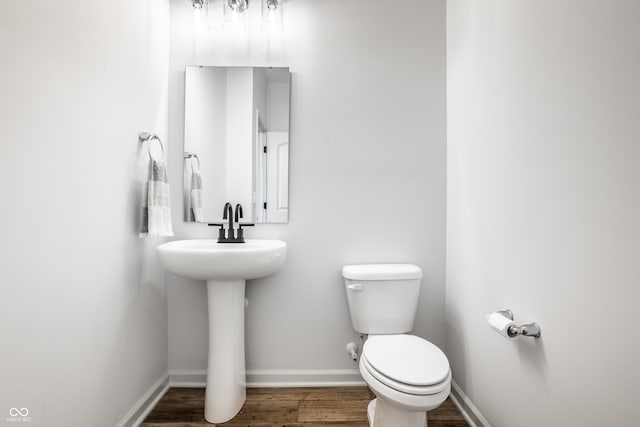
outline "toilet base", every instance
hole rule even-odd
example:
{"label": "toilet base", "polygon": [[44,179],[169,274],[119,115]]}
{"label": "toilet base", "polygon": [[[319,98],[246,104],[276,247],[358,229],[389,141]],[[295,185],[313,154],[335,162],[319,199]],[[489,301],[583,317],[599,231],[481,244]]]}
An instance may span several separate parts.
{"label": "toilet base", "polygon": [[396,427],[400,426],[407,427],[427,427],[427,412],[413,412],[404,410],[392,405],[384,399],[376,398],[371,401],[368,406],[367,414],[370,427]]}

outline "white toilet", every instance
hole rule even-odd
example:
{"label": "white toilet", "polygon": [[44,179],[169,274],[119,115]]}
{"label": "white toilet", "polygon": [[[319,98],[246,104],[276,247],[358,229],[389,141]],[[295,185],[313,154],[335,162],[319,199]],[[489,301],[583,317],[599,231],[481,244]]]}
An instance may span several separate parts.
{"label": "white toilet", "polygon": [[450,393],[451,373],[448,360],[443,352],[435,345],[419,337],[407,334],[413,327],[418,301],[422,272],[418,266],[407,264],[346,265],[342,270],[353,327],[357,332],[368,335],[361,354],[359,368],[361,375],[377,397],[369,404],[368,411],[370,427],[424,427],[428,424],[426,411],[434,409],[443,403]]}

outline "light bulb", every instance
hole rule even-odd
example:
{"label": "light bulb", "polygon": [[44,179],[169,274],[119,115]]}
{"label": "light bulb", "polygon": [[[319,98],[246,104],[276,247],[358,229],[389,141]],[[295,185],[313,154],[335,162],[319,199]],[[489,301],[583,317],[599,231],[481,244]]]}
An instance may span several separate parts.
{"label": "light bulb", "polygon": [[224,27],[234,32],[243,32],[247,30],[247,13],[246,11],[249,5],[248,0],[224,0],[223,5]]}
{"label": "light bulb", "polygon": [[262,0],[262,25],[263,29],[268,31],[281,30],[283,29],[282,9],[282,0]]}
{"label": "light bulb", "polygon": [[208,0],[185,0],[185,14],[187,26],[196,32],[204,32],[209,30],[208,19]]}

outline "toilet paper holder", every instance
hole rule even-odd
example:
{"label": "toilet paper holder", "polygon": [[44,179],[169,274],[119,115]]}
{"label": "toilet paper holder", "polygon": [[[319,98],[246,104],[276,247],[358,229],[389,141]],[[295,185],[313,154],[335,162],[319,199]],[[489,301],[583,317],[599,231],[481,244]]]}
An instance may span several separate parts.
{"label": "toilet paper holder", "polygon": [[[541,329],[539,325],[535,322],[533,323],[526,324],[519,326],[510,326],[507,331],[508,336],[511,338],[521,335],[535,338],[539,338],[541,335]],[[513,312],[509,309],[505,310],[498,311],[496,312],[513,321],[514,317]]]}

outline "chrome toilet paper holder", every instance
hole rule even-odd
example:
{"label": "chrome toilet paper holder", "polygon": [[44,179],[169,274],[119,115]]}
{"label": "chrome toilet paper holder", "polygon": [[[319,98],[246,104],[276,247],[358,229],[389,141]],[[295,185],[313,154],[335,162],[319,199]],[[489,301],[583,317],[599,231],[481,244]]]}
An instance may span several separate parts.
{"label": "chrome toilet paper holder", "polygon": [[[513,325],[508,328],[507,333],[510,338],[513,338],[519,335],[527,336],[528,337],[539,338],[541,335],[541,329],[539,325],[535,322],[533,323],[526,324],[519,326]],[[496,312],[513,321],[514,319],[513,312],[509,309],[505,310],[498,311]]]}

